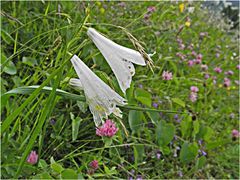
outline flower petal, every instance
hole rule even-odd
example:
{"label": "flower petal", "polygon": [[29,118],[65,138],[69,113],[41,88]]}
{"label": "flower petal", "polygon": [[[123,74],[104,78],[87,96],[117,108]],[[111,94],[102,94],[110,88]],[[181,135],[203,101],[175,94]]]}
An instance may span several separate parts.
{"label": "flower petal", "polygon": [[74,55],[71,60],[75,70],[77,73],[82,85],[89,107],[90,110],[93,115],[96,126],[99,126],[101,123],[103,118],[107,118],[110,114],[116,111],[116,105],[125,105],[127,101],[123,98],[113,90],[104,82],[89,69],[76,55]]}
{"label": "flower petal", "polygon": [[70,85],[75,87],[80,90],[83,90],[83,88],[82,84],[80,80],[75,78],[71,78],[69,82]]}
{"label": "flower petal", "polygon": [[132,76],[135,74],[135,70],[133,64],[131,63],[134,63],[140,65],[146,65],[145,61],[141,54],[139,52],[132,49],[121,46],[110,40],[99,33],[94,29],[93,28],[89,28],[87,33],[97,47],[101,52],[107,61],[114,73],[118,81],[120,87],[123,92],[125,93],[126,89],[129,88],[132,80]]}

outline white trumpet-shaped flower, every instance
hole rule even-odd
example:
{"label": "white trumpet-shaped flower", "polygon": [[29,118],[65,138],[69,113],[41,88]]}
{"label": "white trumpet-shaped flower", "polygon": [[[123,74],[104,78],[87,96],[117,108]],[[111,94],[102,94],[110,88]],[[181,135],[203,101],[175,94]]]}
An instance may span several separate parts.
{"label": "white trumpet-shaped flower", "polygon": [[138,51],[128,48],[119,45],[105,37],[92,28],[88,28],[87,34],[91,39],[103,55],[110,66],[118,81],[120,87],[123,92],[125,93],[126,89],[129,88],[131,83],[132,77],[135,73],[135,69],[132,63],[144,66],[146,65],[145,61],[143,57]]}
{"label": "white trumpet-shaped flower", "polygon": [[115,106],[118,105],[125,105],[127,101],[123,98],[113,90],[104,82],[96,75],[82,62],[78,56],[74,55],[71,59],[71,61],[77,74],[79,78],[79,79],[72,78],[70,81],[70,84],[75,86],[79,89],[83,89],[86,97],[87,103],[89,104],[89,108],[92,114],[93,114],[93,118],[96,125],[98,127],[101,123],[103,118],[107,118],[111,113],[113,113],[117,116],[121,117],[121,113],[120,109]]}

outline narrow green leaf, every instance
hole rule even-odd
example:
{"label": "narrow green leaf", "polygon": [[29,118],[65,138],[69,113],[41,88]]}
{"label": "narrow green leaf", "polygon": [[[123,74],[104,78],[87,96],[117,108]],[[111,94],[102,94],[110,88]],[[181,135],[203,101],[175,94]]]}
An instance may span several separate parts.
{"label": "narrow green leaf", "polygon": [[185,102],[178,98],[172,98],[172,101],[177,104],[183,107],[185,107]]}
{"label": "narrow green leaf", "polygon": [[56,88],[58,85],[60,81],[59,75],[56,81],[55,79],[53,90],[52,88],[52,90],[47,100],[46,104],[45,104],[37,125],[32,134],[28,144],[27,145],[21,159],[19,164],[18,167],[17,171],[15,175],[15,177],[18,177],[19,173],[20,173],[25,162],[29,153],[31,150],[34,144],[37,137],[38,137],[44,123],[47,118],[50,114],[53,109],[54,99],[55,101],[56,95]]}
{"label": "narrow green leaf", "polygon": [[[40,86],[37,85],[35,86],[19,87],[11,90],[3,94],[1,97],[4,96],[8,95],[21,94],[32,94],[35,90],[39,88]],[[74,94],[58,89],[56,89],[56,95],[58,95],[62,97],[67,99],[78,100],[82,101],[85,100],[85,97],[78,95]],[[44,86],[46,87],[43,87],[40,91],[40,92],[49,94],[50,92],[51,94],[52,88],[50,87]]]}
{"label": "narrow green leaf", "polygon": [[49,83],[53,78],[62,68],[68,61],[65,61],[62,65],[49,76],[38,88],[34,90],[28,98],[22,103],[20,107],[19,107],[3,121],[1,128],[1,135],[7,130],[10,125],[19,114],[20,113],[21,113],[24,108],[36,98],[37,98],[39,93],[47,83]]}
{"label": "narrow green leaf", "polygon": [[36,59],[31,57],[23,57],[22,60],[23,64],[29,65],[29,66],[33,67],[37,65],[38,65],[38,63]]}
{"label": "narrow green leaf", "polygon": [[80,117],[76,117],[76,119],[72,113],[70,113],[71,118],[72,122],[72,141],[75,141],[77,138],[78,134],[81,121],[81,118]]}
{"label": "narrow green leaf", "polygon": [[11,61],[8,61],[3,69],[3,73],[4,72],[10,75],[14,75],[18,72],[17,71],[15,64]]}
{"label": "narrow green leaf", "polygon": [[8,45],[14,42],[14,40],[9,33],[2,29],[1,30],[1,36],[2,38]]}

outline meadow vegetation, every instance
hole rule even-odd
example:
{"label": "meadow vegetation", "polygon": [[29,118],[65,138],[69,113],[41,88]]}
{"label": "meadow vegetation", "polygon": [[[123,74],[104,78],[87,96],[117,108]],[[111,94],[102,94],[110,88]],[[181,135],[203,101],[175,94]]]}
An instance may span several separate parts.
{"label": "meadow vegetation", "polygon": [[[201,2],[111,2],[93,1],[89,2],[69,1],[35,1],[1,1],[1,167],[1,179],[17,178],[30,179],[113,179],[117,178],[128,179],[159,179],[198,178],[239,179],[239,68],[239,37],[238,26],[233,27],[227,18],[221,17],[202,7]],[[99,77],[115,91],[127,100],[128,105],[119,107],[124,117],[109,116],[108,126],[115,128],[110,135],[104,134],[104,127],[96,129],[92,115],[85,100],[84,92],[69,85],[70,78],[77,77],[70,60],[74,53]],[[120,89],[116,78],[103,56],[87,35],[87,27],[92,27],[120,45],[135,49],[128,33],[137,39],[148,54],[154,54],[152,58],[154,66],[150,67],[135,65],[135,73],[130,87],[125,95]]]}

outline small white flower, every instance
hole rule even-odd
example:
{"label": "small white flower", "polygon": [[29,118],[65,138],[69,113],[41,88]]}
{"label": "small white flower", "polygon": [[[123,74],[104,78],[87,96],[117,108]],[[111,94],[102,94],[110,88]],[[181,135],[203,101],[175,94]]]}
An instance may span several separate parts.
{"label": "small white flower", "polygon": [[195,9],[195,7],[188,7],[188,11],[189,13],[193,13]]}
{"label": "small white flower", "polygon": [[101,123],[103,118],[107,118],[111,113],[113,113],[117,116],[121,117],[121,113],[120,109],[115,106],[118,105],[125,105],[126,100],[123,98],[113,90],[106,84],[96,75],[75,55],[71,58],[71,61],[77,74],[79,78],[79,79],[72,78],[70,81],[70,84],[75,86],[79,89],[83,89],[91,112],[93,114],[93,118],[96,126],[99,126]]}
{"label": "small white flower", "polygon": [[110,66],[118,81],[120,87],[123,92],[125,93],[126,89],[129,88],[131,83],[132,77],[135,73],[135,69],[132,63],[144,66],[146,65],[145,61],[141,54],[137,51],[132,49],[121,46],[110,40],[99,33],[94,29],[93,28],[89,28],[87,33],[88,35],[103,55]]}

